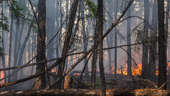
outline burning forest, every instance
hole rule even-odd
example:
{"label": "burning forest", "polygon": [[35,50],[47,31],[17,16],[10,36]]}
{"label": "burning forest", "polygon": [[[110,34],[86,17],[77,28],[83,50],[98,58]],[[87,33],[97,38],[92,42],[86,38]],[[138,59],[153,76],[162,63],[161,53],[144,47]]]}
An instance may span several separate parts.
{"label": "burning forest", "polygon": [[169,33],[170,31],[170,0],[0,0],[0,96],[170,96],[170,45]]}

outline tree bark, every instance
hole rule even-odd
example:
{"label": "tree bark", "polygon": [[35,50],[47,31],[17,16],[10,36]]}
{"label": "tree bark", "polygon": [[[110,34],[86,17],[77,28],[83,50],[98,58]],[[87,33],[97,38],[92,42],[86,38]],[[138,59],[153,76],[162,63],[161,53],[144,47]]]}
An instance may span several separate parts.
{"label": "tree bark", "polygon": [[99,62],[100,76],[101,83],[102,89],[102,96],[106,96],[106,89],[105,80],[104,71],[103,56],[103,37],[102,39],[103,35],[103,25],[104,21],[103,10],[104,6],[103,8],[104,3],[103,5],[103,0],[98,0],[97,16],[96,23],[97,30],[99,35],[98,34],[99,42]]}
{"label": "tree bark", "polygon": [[97,41],[97,33],[98,33],[95,27],[94,40],[94,49],[91,51],[93,51],[92,64],[92,69],[91,67],[92,73],[91,81],[92,85],[92,88],[95,88],[96,78],[96,69],[97,55],[98,57],[97,50],[98,47],[97,44],[98,46]]}
{"label": "tree bark", "polygon": [[158,86],[162,86],[164,83],[165,85],[164,87],[163,85],[163,89],[166,89],[166,85],[168,84],[166,84],[167,78],[167,74],[166,76],[167,72],[167,68],[166,70],[167,66],[167,36],[166,36],[167,34],[165,30],[165,23],[164,19],[165,21],[165,17],[164,14],[165,16],[164,7],[164,1],[166,0],[160,0],[156,1],[158,2],[158,36],[159,34],[158,38],[159,54],[158,52],[159,58],[159,67],[158,65],[159,70],[158,81]]}
{"label": "tree bark", "polygon": [[[10,30],[9,43],[9,49],[8,56],[9,54],[8,58],[9,62],[8,60],[8,66],[11,67],[12,63],[12,51],[13,45],[12,47],[13,43],[13,31],[14,19],[14,15],[11,11],[11,16],[10,20],[11,18],[10,23],[11,23],[10,26]],[[8,79],[8,82],[10,82],[12,78],[11,79],[11,75]],[[8,73],[8,75],[11,74],[11,70],[9,70]]]}
{"label": "tree bark", "polygon": [[[83,7],[84,5],[83,0],[81,2],[81,17],[83,18],[82,21],[82,31],[81,29],[83,36],[83,51],[86,52],[87,52],[88,44],[88,32],[86,31],[85,18],[85,13]],[[88,64],[87,64],[85,68],[85,76],[88,77]],[[84,61],[84,63],[85,65],[87,61],[88,62],[88,58],[86,57]]]}
{"label": "tree bark", "polygon": [[[46,0],[39,0],[38,7],[38,26],[37,41],[37,55],[36,62],[39,64],[37,64],[36,69],[36,73],[39,73],[45,71],[45,68],[46,62],[40,63],[37,62],[40,62],[44,60],[46,60],[46,27],[45,29],[46,25]],[[36,80],[34,85],[34,89],[41,89],[46,88],[46,77],[45,72],[43,75],[39,76]]]}
{"label": "tree bark", "polygon": [[[127,75],[131,77],[132,75],[132,71],[131,67],[132,69],[131,56],[131,46],[128,46],[127,49],[128,54],[127,55],[128,59],[127,60]],[[130,45],[131,43],[131,21],[129,18],[127,21],[127,44]],[[130,7],[127,13],[127,16],[130,16],[131,14],[131,7]]]}
{"label": "tree bark", "polygon": [[142,41],[144,42],[143,46],[142,61],[142,76],[145,80],[146,79],[148,78],[148,74],[147,70],[149,69],[148,66],[148,48],[147,43],[145,43],[148,39],[148,29],[147,25],[148,27],[147,23],[148,25],[149,15],[149,9],[148,11],[149,4],[148,6],[149,2],[148,0],[144,0],[144,20],[145,18],[144,23],[144,32],[142,37]]}
{"label": "tree bark", "polygon": [[[117,74],[117,48],[115,48],[114,53],[114,66],[115,64],[114,69],[114,74],[116,78]],[[115,5],[115,12],[114,10],[115,14],[115,19],[117,19],[118,7],[118,0],[116,0],[115,3],[116,7]],[[119,34],[116,34],[120,31],[116,28],[115,29],[115,42],[114,46],[117,46],[118,41],[117,43],[118,39],[117,41],[117,35]]]}
{"label": "tree bark", "polygon": [[158,17],[157,16],[156,12],[157,14],[157,8],[156,1],[158,0],[154,0],[153,2],[152,13],[152,23],[154,30],[152,30],[150,34],[151,34],[150,40],[152,40],[150,42],[151,46],[150,44],[149,55],[149,68],[148,72],[150,69],[149,75],[149,79],[153,81],[156,81],[156,73],[155,75],[156,71],[156,56],[157,52],[156,54],[158,48],[157,45],[157,25],[158,23],[157,20],[158,22],[157,18],[154,17]]}

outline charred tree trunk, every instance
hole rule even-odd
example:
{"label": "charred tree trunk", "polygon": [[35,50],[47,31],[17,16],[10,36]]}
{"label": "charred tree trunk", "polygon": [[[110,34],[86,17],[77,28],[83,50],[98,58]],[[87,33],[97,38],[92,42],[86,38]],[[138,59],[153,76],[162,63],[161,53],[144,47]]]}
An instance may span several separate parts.
{"label": "charred tree trunk", "polygon": [[103,20],[104,22],[103,10],[104,6],[103,8],[104,3],[103,5],[103,0],[98,0],[97,16],[96,23],[97,30],[99,35],[98,34],[99,42],[99,62],[100,76],[101,83],[102,89],[102,96],[105,96],[106,94],[106,89],[105,80],[104,71],[103,56],[103,37],[102,39],[103,35]]}
{"label": "charred tree trunk", "polygon": [[[117,74],[117,48],[115,48],[114,53],[114,66],[115,64],[114,69],[114,74],[116,78]],[[118,0],[116,0],[115,3],[116,7],[115,5],[115,11],[114,9],[115,15],[115,20],[117,20],[118,6]],[[115,29],[115,42],[114,46],[117,46],[118,41],[117,38],[118,29],[116,27]]]}
{"label": "charred tree trunk", "polygon": [[147,74],[148,76],[148,71],[146,70],[150,69],[148,67],[148,47],[146,41],[147,43],[148,37],[148,25],[147,25],[149,21],[149,10],[148,9],[149,5],[149,1],[148,0],[144,0],[144,20],[145,18],[144,23],[144,32],[142,38],[143,40],[142,41],[144,42],[143,47],[142,62],[142,76],[145,80],[146,79],[148,78]]}
{"label": "charred tree trunk", "polygon": [[[130,76],[131,78],[132,74],[132,71],[131,67],[132,69],[131,55],[131,46],[128,46],[127,49],[127,54],[128,52],[127,57],[128,57],[127,62],[127,72],[128,76]],[[127,45],[130,45],[131,43],[131,21],[129,18],[127,21]],[[131,9],[130,7],[127,13],[127,16],[130,16],[131,14]]]}
{"label": "charred tree trunk", "polygon": [[94,47],[93,51],[92,64],[92,77],[91,78],[92,88],[95,88],[96,78],[96,69],[97,55],[98,57],[97,50],[97,44],[98,46],[97,41],[97,35],[98,31],[97,33],[96,29],[95,27],[94,40]]}
{"label": "charred tree trunk", "polygon": [[166,84],[167,78],[167,74],[166,76],[167,72],[167,68],[166,70],[167,66],[167,36],[166,36],[167,34],[165,30],[165,24],[164,19],[165,21],[165,17],[164,14],[165,16],[164,7],[164,1],[166,0],[160,0],[156,1],[158,2],[158,36],[159,34],[158,38],[159,54],[158,52],[159,60],[159,69],[158,82],[158,86],[162,86],[164,83],[165,85],[163,88],[166,89],[166,85],[168,84]]}
{"label": "charred tree trunk", "polygon": [[157,18],[154,17],[157,17],[157,13],[156,15],[157,11],[156,13],[157,8],[156,4],[156,0],[153,1],[152,16],[152,23],[154,30],[152,30],[150,34],[151,34],[150,41],[151,39],[150,43],[151,45],[149,51],[149,68],[148,72],[150,69],[149,75],[149,79],[153,81],[156,81],[156,73],[155,75],[156,71],[156,56],[157,52],[156,54],[157,50],[157,26],[158,22],[157,24]]}
{"label": "charred tree trunk", "polygon": [[[45,68],[46,62],[40,63],[37,62],[40,62],[46,60],[46,27],[45,29],[46,25],[46,0],[39,0],[38,7],[38,26],[37,41],[37,56],[36,61],[38,64],[37,63],[36,69],[36,73],[39,73],[45,71]],[[40,76],[36,79],[34,86],[34,89],[41,89],[46,88],[46,75],[44,74]]]}

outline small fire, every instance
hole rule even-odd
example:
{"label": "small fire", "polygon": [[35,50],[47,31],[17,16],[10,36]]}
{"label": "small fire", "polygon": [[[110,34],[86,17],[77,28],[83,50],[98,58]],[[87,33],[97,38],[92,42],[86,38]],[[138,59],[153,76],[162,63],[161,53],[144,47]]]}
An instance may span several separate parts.
{"label": "small fire", "polygon": [[141,75],[142,71],[142,64],[137,64],[136,69],[134,66],[132,69],[132,75],[134,76]]}
{"label": "small fire", "polygon": [[[142,64],[137,64],[137,66],[136,67],[132,67],[132,74],[133,76],[137,76],[142,74]],[[127,75],[127,63],[125,66],[121,66],[121,67],[117,72],[117,74],[126,75]],[[170,73],[170,62],[168,62],[167,69],[168,72],[166,73]],[[155,76],[158,76],[159,72],[157,67],[155,74],[157,75]],[[114,68],[112,65],[112,74],[114,74]]]}
{"label": "small fire", "polygon": [[[142,64],[137,64],[137,66],[132,68],[132,75],[134,76],[141,75],[142,69]],[[127,63],[126,66],[121,66],[121,67],[117,72],[117,74],[126,75],[127,75]],[[112,74],[114,74],[114,67],[112,67]]]}
{"label": "small fire", "polygon": [[[4,71],[0,71],[0,79],[2,79],[6,76],[5,75]],[[0,83],[0,85],[3,85],[5,82],[3,79]]]}

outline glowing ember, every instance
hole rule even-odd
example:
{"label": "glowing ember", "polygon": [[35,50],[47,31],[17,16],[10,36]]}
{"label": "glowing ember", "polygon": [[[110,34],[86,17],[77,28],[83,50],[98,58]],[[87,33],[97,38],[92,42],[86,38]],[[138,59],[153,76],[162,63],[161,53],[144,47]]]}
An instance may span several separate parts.
{"label": "glowing ember", "polygon": [[156,75],[157,77],[159,73],[158,69],[157,68],[155,73]]}

